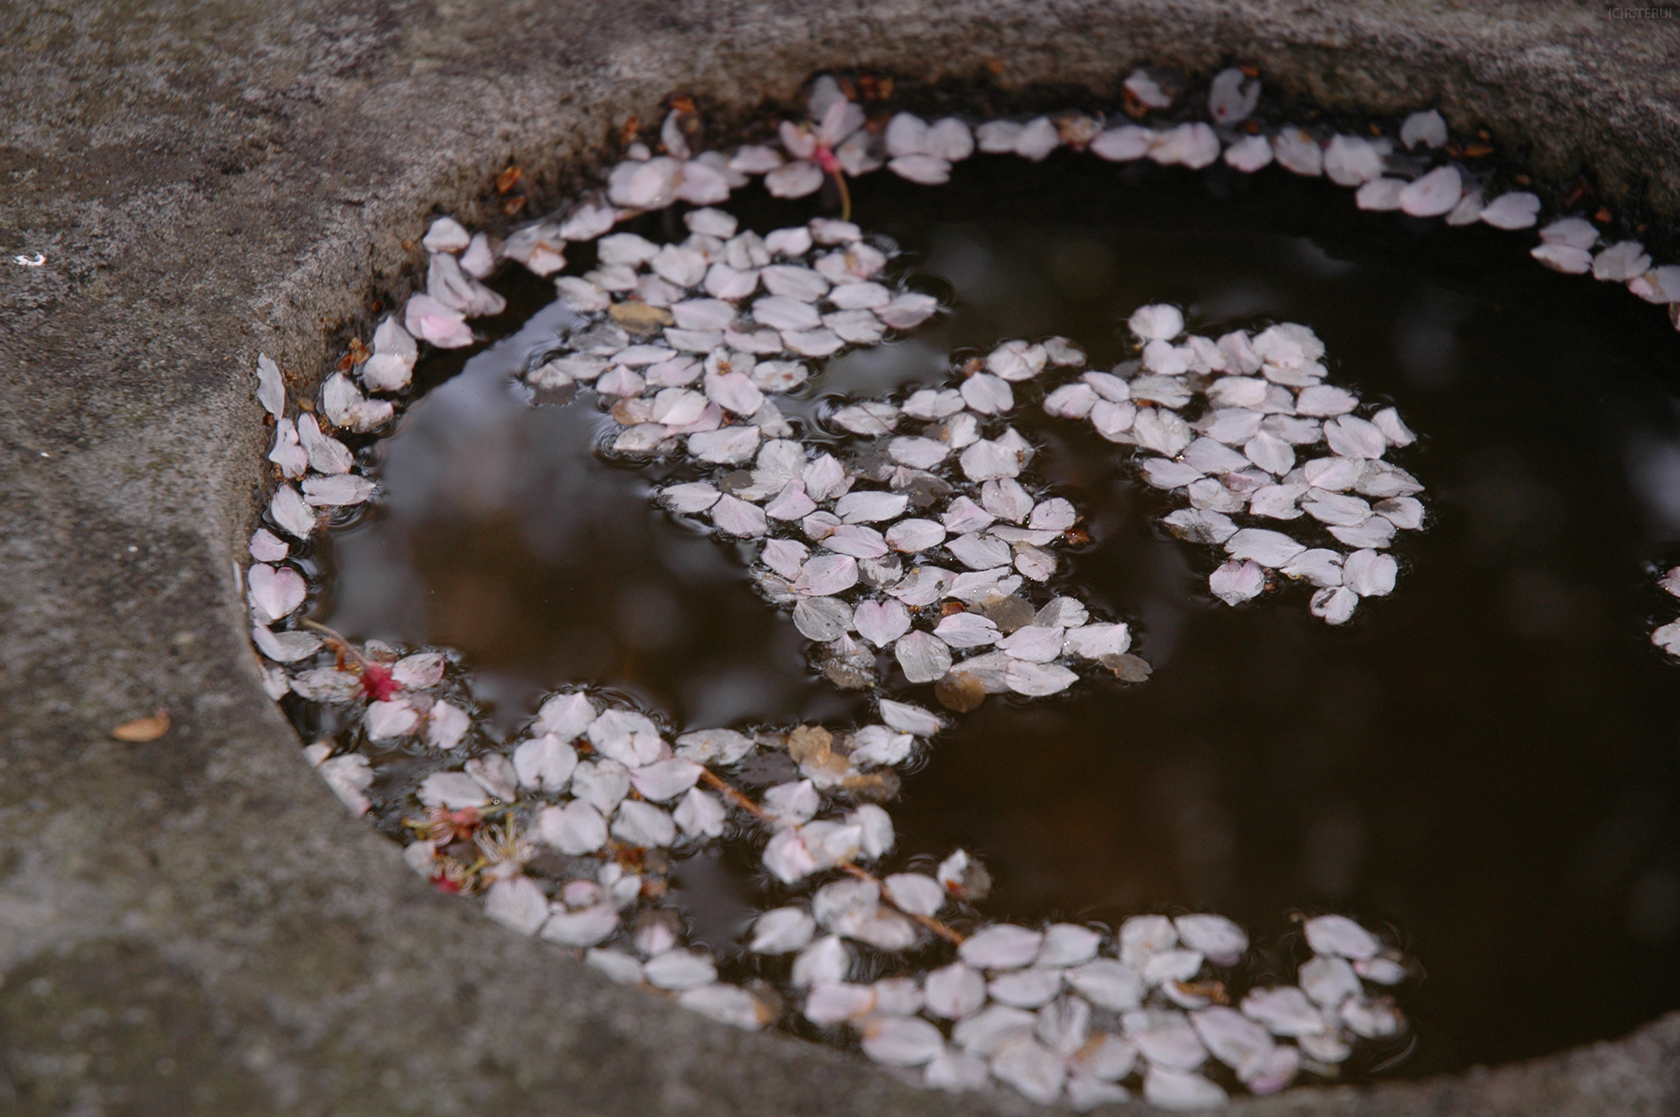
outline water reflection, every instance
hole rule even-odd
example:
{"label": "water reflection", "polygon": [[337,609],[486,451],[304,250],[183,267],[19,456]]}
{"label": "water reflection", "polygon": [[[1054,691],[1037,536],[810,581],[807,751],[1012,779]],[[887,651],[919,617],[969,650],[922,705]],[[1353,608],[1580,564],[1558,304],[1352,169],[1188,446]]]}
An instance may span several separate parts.
{"label": "water reflection", "polygon": [[381,446],[386,502],[382,517],[337,537],[334,624],[365,637],[445,644],[465,652],[476,668],[478,697],[494,704],[504,726],[526,716],[530,701],[562,680],[593,680],[632,690],[692,726],[749,718],[824,717],[848,710],[845,700],[813,682],[804,666],[802,638],[747,587],[737,555],[701,536],[674,528],[648,507],[649,480],[635,472],[605,466],[592,451],[606,418],[587,405],[533,408],[505,376],[508,358],[542,336],[527,330],[470,362],[466,371],[434,390],[406,419],[402,433]]}
{"label": "water reflection", "polygon": [[[874,394],[943,377],[950,352],[1013,334],[1069,334],[1105,363],[1123,356],[1116,325],[1142,301],[1179,300],[1199,330],[1268,318],[1309,322],[1328,344],[1334,376],[1371,399],[1389,395],[1425,440],[1406,462],[1434,493],[1431,530],[1401,546],[1401,588],[1340,632],[1309,618],[1299,599],[1228,610],[1204,594],[1212,558],[1164,537],[1153,525],[1165,502],[1131,483],[1113,448],[1090,434],[1040,420],[1029,424],[1044,479],[1086,511],[1093,542],[1065,575],[1086,599],[1134,622],[1156,674],[1144,687],[1086,686],[1064,702],[990,700],[944,739],[893,810],[903,851],[937,854],[964,844],[992,866],[999,915],[1117,918],[1141,910],[1221,909],[1273,941],[1291,931],[1290,908],[1328,906],[1394,925],[1431,974],[1405,1001],[1421,1033],[1412,1073],[1531,1055],[1622,1031],[1680,1002],[1680,836],[1676,824],[1680,729],[1671,698],[1680,676],[1644,642],[1650,617],[1665,608],[1643,564],[1680,557],[1673,390],[1676,338],[1621,294],[1539,271],[1519,248],[1471,229],[1414,236],[1310,184],[1260,177],[1216,205],[1185,190],[1186,177],[1086,169],[1051,181],[977,161],[945,192],[860,182],[858,220],[902,244],[926,283],[952,292],[956,311],[905,340],[834,361],[818,393]],[[857,717],[857,704],[811,678],[798,634],[746,587],[739,556],[648,509],[646,476],[604,465],[590,451],[601,418],[587,403],[531,409],[502,379],[507,362],[553,327],[539,323],[434,392],[384,447],[385,516],[339,537],[336,624],[354,634],[456,645],[478,666],[480,690],[512,721],[533,695],[563,680],[594,680],[636,691],[686,725]],[[724,949],[757,896],[749,867],[720,854],[683,863],[674,878],[702,940]]]}

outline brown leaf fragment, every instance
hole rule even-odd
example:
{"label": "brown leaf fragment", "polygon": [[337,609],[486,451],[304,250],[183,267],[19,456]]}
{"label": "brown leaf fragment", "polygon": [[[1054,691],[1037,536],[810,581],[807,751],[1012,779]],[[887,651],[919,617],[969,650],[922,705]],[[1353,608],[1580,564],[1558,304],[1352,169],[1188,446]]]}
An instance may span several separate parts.
{"label": "brown leaf fragment", "polygon": [[116,740],[134,743],[143,743],[158,740],[168,731],[171,725],[171,719],[166,709],[160,707],[151,715],[126,722],[112,729],[109,734]]}
{"label": "brown leaf fragment", "polygon": [[1030,604],[1020,597],[1013,595],[997,597],[982,603],[977,611],[995,624],[1002,633],[1009,634],[1027,625],[1031,624],[1036,612]]}
{"label": "brown leaf fragment", "polygon": [[859,800],[875,802],[885,802],[896,798],[900,789],[901,781],[897,774],[890,770],[847,776],[841,783],[841,788]]}
{"label": "brown leaf fragment", "polygon": [[819,726],[802,725],[794,729],[788,736],[788,750],[793,759],[801,765],[809,764],[821,766],[827,763],[831,756],[832,744],[832,736],[829,731]]}
{"label": "brown leaf fragment", "polygon": [[961,713],[971,712],[982,704],[986,696],[985,684],[972,673],[953,670],[940,679],[935,685],[935,696],[945,708]]}
{"label": "brown leaf fragment", "polygon": [[1205,997],[1215,1005],[1228,1005],[1231,999],[1223,983],[1215,979],[1204,982],[1174,982],[1180,993],[1194,997]]}
{"label": "brown leaf fragment", "polygon": [[629,331],[644,334],[651,334],[663,328],[674,324],[675,318],[668,310],[637,301],[615,302],[609,309],[609,314],[612,319]]}
{"label": "brown leaf fragment", "polygon": [[1139,683],[1146,681],[1154,670],[1148,662],[1134,653],[1104,655],[1098,661],[1111,670],[1113,674],[1124,682]]}

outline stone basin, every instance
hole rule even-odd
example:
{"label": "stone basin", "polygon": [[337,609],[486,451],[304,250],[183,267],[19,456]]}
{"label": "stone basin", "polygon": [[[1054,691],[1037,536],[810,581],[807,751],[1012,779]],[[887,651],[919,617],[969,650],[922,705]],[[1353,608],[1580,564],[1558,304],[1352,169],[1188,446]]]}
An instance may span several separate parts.
{"label": "stone basin", "polygon": [[[745,1035],[606,982],[543,944],[510,935],[469,907],[420,887],[392,845],[349,816],[302,760],[295,735],[260,688],[232,565],[242,553],[265,463],[251,376],[259,348],[296,373],[319,371],[347,325],[420,272],[419,238],[432,211],[485,214],[496,172],[518,162],[553,201],[631,114],[653,121],[672,92],[694,94],[714,120],[741,119],[828,67],[954,80],[1108,97],[1133,64],[1168,63],[1203,74],[1234,58],[1257,63],[1270,86],[1336,108],[1386,113],[1436,105],[1456,128],[1482,128],[1552,182],[1588,172],[1600,199],[1670,224],[1680,212],[1680,34],[1673,23],[1575,3],[1369,5],[1330,13],[1279,3],[1012,2],[664,3],[229,3],[132,7],[101,2],[31,9],[1,39],[0,436],[0,727],[0,1108],[13,1113],[870,1113],[1028,1112],[1029,1104],[1007,1093],[955,1098],[906,1086],[868,1063],[772,1034]],[[1258,1113],[1662,1114],[1680,1112],[1680,1013],[1622,1038],[1523,1064],[1419,1082],[1300,1089],[1233,1107]],[[119,743],[107,731],[163,706],[175,722],[159,741]]]}

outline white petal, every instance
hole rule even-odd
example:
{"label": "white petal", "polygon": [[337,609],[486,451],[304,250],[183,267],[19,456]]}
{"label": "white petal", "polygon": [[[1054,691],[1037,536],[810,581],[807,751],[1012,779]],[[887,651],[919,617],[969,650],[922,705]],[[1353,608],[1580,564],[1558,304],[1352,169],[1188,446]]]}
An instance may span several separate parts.
{"label": "white petal", "polygon": [[1638,241],[1621,241],[1604,249],[1593,259],[1593,277],[1604,281],[1625,283],[1642,275],[1651,268],[1651,258],[1644,252],[1643,247]]}
{"label": "white petal", "polygon": [[1067,1075],[1067,1068],[1061,1059],[1028,1035],[1017,1035],[1000,1044],[990,1063],[993,1075],[1032,1101],[1046,1105],[1055,1101],[1060,1094]]}
{"label": "white petal", "polygon": [[1323,153],[1316,140],[1307,132],[1294,126],[1286,126],[1273,137],[1272,144],[1274,155],[1279,164],[1293,173],[1309,177],[1316,177],[1323,172]]}
{"label": "white petal", "polygon": [[1063,973],[1060,969],[1035,966],[1004,973],[988,982],[988,994],[994,1001],[1020,1008],[1037,1008],[1049,1002],[1061,991]]}
{"label": "white petal", "polygon": [[1496,228],[1511,230],[1533,227],[1537,222],[1540,200],[1536,195],[1528,192],[1509,192],[1494,199],[1481,208],[1480,220]]}
{"label": "white petal", "polygon": [[696,433],[688,437],[688,451],[699,460],[716,464],[734,464],[749,460],[756,454],[761,436],[758,428],[751,426],[724,427],[715,431]]}
{"label": "white petal", "polygon": [[1144,105],[1150,108],[1164,109],[1172,105],[1172,98],[1147,71],[1140,68],[1131,72],[1123,83],[1124,89]]}
{"label": "white petal", "polygon": [[1361,985],[1346,958],[1316,954],[1312,959],[1301,965],[1298,974],[1301,989],[1312,1000],[1324,1008],[1335,1008],[1351,997],[1361,995]]}
{"label": "white petal", "polygon": [[259,354],[257,375],[259,383],[257,393],[259,402],[270,415],[277,419],[283,418],[285,408],[286,393],[282,376],[275,362],[265,354]]}
{"label": "white petal", "polygon": [[1151,130],[1135,125],[1128,124],[1104,131],[1091,142],[1089,150],[1103,159],[1114,162],[1137,160],[1148,154],[1154,135]]}
{"label": "white petal", "polygon": [[859,604],[854,612],[853,623],[859,635],[878,648],[884,647],[909,631],[911,622],[909,613],[903,604],[895,600],[881,601],[866,601]]}
{"label": "white petal", "polygon": [[1397,574],[1397,563],[1393,557],[1375,550],[1365,549],[1350,554],[1345,561],[1344,576],[1346,586],[1362,597],[1387,595],[1393,591]]}
{"label": "white petal", "polygon": [[321,638],[313,633],[294,631],[276,633],[261,624],[252,628],[252,638],[264,656],[278,663],[287,663],[311,657],[318,651],[322,643]]}
{"label": "white petal", "polygon": [[1451,165],[1445,165],[1432,171],[1405,187],[1400,193],[1400,208],[1410,216],[1425,217],[1444,215],[1456,206],[1463,193],[1462,178],[1457,168]]}
{"label": "white petal", "polygon": [[1118,655],[1126,652],[1130,645],[1129,627],[1122,623],[1094,623],[1080,626],[1067,631],[1064,648],[1066,654],[1089,659],[1098,659],[1106,655]]}
{"label": "white petal", "polygon": [[931,155],[952,162],[962,161],[970,157],[974,149],[974,138],[966,122],[954,117],[947,117],[935,122],[931,127],[927,137],[926,152]]}
{"label": "white petal", "polygon": [[1222,543],[1238,530],[1234,522],[1227,516],[1219,512],[1197,508],[1178,509],[1163,519],[1163,523],[1177,536],[1190,542],[1217,545]]}
{"label": "white petal", "polygon": [[828,596],[845,591],[857,583],[858,579],[857,561],[851,556],[827,554],[817,556],[804,564],[799,577],[792,584],[792,592],[814,597]]}
{"label": "white petal", "polygon": [[1138,308],[1128,321],[1128,326],[1140,340],[1171,340],[1183,332],[1184,322],[1182,313],[1175,307],[1168,304],[1153,304]]}
{"label": "white petal", "polygon": [[1345,623],[1351,618],[1359,600],[1358,595],[1346,587],[1333,587],[1318,590],[1313,596],[1310,603],[1310,612],[1333,626]]}
{"label": "white petal", "polygon": [[1232,126],[1246,119],[1254,110],[1257,105],[1260,92],[1260,84],[1258,79],[1248,77],[1240,69],[1233,67],[1220,71],[1211,81],[1208,97],[1209,114],[1216,123],[1223,126]]}
{"label": "white petal", "polygon": [[1087,927],[1064,923],[1054,924],[1047,929],[1036,964],[1040,966],[1074,966],[1090,961],[1095,955],[1102,936]]}
{"label": "white petal", "polygon": [[376,484],[370,479],[350,474],[339,474],[331,476],[311,476],[303,479],[302,486],[305,502],[313,506],[349,506],[362,503],[371,496]]}
{"label": "white petal", "polygon": [[1326,177],[1340,186],[1356,186],[1379,178],[1384,170],[1382,153],[1370,142],[1362,137],[1338,134],[1331,139],[1323,154],[1323,170]]}
{"label": "white petal", "polygon": [[250,602],[253,608],[267,622],[272,623],[290,614],[302,605],[307,595],[307,586],[302,577],[290,567],[276,567],[258,563],[252,565],[247,574]]}
{"label": "white petal", "polygon": [[682,950],[670,950],[644,962],[644,973],[648,983],[658,988],[670,990],[685,990],[708,984],[716,980],[716,968],[709,956],[696,952]]}
{"label": "white petal", "polygon": [[627,798],[620,804],[611,828],[612,834],[631,845],[641,847],[663,847],[671,844],[675,837],[675,822],[668,813],[650,804]]}
{"label": "white petal", "polygon": [[698,780],[703,770],[702,766],[694,761],[678,757],[673,757],[638,768],[632,769],[630,773],[632,785],[645,798],[657,802],[665,802],[676,798],[691,789]]}
{"label": "white petal", "polygon": [[514,752],[513,761],[521,786],[557,792],[564,788],[578,764],[577,751],[554,734],[542,734],[521,743]]}
{"label": "white petal", "polygon": [[1041,697],[1061,692],[1078,681],[1078,675],[1072,671],[1054,664],[1030,662],[1012,659],[1006,670],[1006,683],[1011,691],[1031,697]]}
{"label": "white petal", "polygon": [[1221,1087],[1204,1076],[1188,1070],[1178,1070],[1163,1066],[1151,1066],[1144,1077],[1144,1097],[1150,1104],[1165,1109],[1185,1111],[1217,1108],[1226,1105],[1229,1099]]}
{"label": "white petal", "polygon": [[944,1045],[943,1036],[937,1028],[929,1022],[913,1017],[887,1017],[874,1019],[862,1029],[861,1044],[864,1053],[877,1062],[895,1066],[919,1066],[928,1063],[942,1052]]}
{"label": "white petal", "polygon": [[1383,177],[1365,183],[1358,188],[1355,196],[1356,206],[1361,210],[1375,212],[1389,212],[1401,209],[1403,193],[1410,185],[1401,179]]}
{"label": "white petal", "polygon": [[523,875],[510,878],[498,880],[491,885],[486,899],[485,912],[489,917],[521,934],[533,935],[549,917],[548,901],[536,883]]}
{"label": "white petal", "polygon": [[746,1030],[756,1030],[768,1022],[769,1013],[753,995],[740,987],[724,983],[710,983],[687,989],[678,998],[678,1003],[684,1008],[708,1017],[713,1020]]}
{"label": "white petal", "polygon": [[[621,919],[618,911],[610,902],[601,902],[576,911],[569,911],[555,904],[541,930],[541,938],[571,946],[592,946],[608,938],[617,931]],[[638,964],[636,975],[636,981],[643,980],[644,974]]]}
{"label": "white petal", "polygon": [[1253,990],[1246,995],[1241,1004],[1243,1014],[1263,1024],[1275,1035],[1293,1037],[1318,1034],[1327,1030],[1323,1017],[1300,989],[1293,986],[1279,987]]}
{"label": "white petal", "polygon": [[894,519],[903,514],[908,504],[908,497],[904,494],[884,492],[876,490],[857,490],[842,496],[836,503],[834,512],[848,523],[871,523]]}
{"label": "white petal", "polygon": [[910,330],[933,315],[938,308],[938,302],[933,296],[917,292],[905,292],[893,298],[891,302],[877,310],[877,316],[890,327],[899,330]]}
{"label": "white petal", "polygon": [[800,950],[810,943],[815,931],[815,920],[801,908],[785,907],[766,912],[756,920],[752,939],[749,949],[756,953],[779,954]]}
{"label": "white petal", "polygon": [[929,633],[917,631],[900,638],[894,645],[894,653],[908,680],[913,683],[932,682],[944,676],[950,669],[952,662],[949,646],[937,637]]}
{"label": "white petal", "polygon": [[1356,922],[1342,915],[1325,915],[1306,921],[1303,928],[1309,945],[1316,953],[1336,955],[1352,959],[1367,959],[1375,956],[1381,947],[1380,941]]}
{"label": "white petal", "polygon": [[417,794],[422,804],[428,806],[441,806],[451,810],[486,806],[489,800],[483,788],[469,776],[461,772],[438,772],[427,777],[422,783]]}
{"label": "white petal", "polygon": [[823,183],[825,176],[822,170],[814,164],[802,160],[787,164],[769,172],[765,177],[765,186],[772,196],[783,198],[797,198],[807,196],[819,190]]}
{"label": "white petal", "polygon": [[886,895],[894,906],[908,914],[930,916],[934,915],[944,904],[946,897],[943,887],[931,877],[918,873],[900,873],[886,877],[884,882]]}
{"label": "white petal", "polygon": [[1030,1036],[1035,1022],[1033,1015],[1022,1010],[1002,1005],[994,1005],[978,1013],[962,1019],[953,1030],[951,1038],[971,1056],[986,1057],[994,1053],[1006,1042],[1020,1036]]}
{"label": "white petal", "polygon": [[881,717],[889,726],[901,732],[924,738],[933,736],[943,728],[944,724],[938,716],[918,706],[883,698],[880,702]]}
{"label": "white petal", "polygon": [[819,982],[812,985],[802,1009],[803,1014],[809,1021],[820,1026],[832,1025],[864,1017],[873,1011],[876,998],[874,990],[868,985],[855,985],[842,982]]}
{"label": "white petal", "polygon": [[1252,560],[1262,565],[1275,568],[1283,565],[1306,550],[1305,546],[1285,535],[1270,530],[1249,528],[1240,530],[1225,543],[1225,550],[1234,558],[1240,560]]}
{"label": "white petal", "polygon": [[1531,255],[1551,269],[1568,274],[1584,274],[1592,269],[1592,254],[1586,250],[1567,245],[1546,243],[1539,246],[1532,250]]}
{"label": "white petal", "polygon": [[910,154],[893,158],[888,164],[888,169],[900,177],[912,182],[925,185],[940,185],[949,181],[951,166],[946,160],[925,154]]}
{"label": "white petal", "polygon": [[580,800],[572,800],[561,806],[544,807],[539,815],[538,828],[542,841],[566,854],[578,856],[594,852],[606,844],[608,834],[606,822],[599,811],[590,803]]}
{"label": "white petal", "polygon": [[1048,118],[1040,116],[1024,125],[1014,139],[1012,148],[1015,153],[1034,162],[1042,161],[1046,157],[1060,144],[1060,137],[1054,124]]}
{"label": "white petal", "polygon": [[1438,111],[1432,109],[1409,115],[1402,124],[1399,135],[1402,146],[1409,149],[1421,143],[1428,148],[1438,148],[1446,144],[1448,137],[1448,131],[1446,123]]}
{"label": "white petal", "polygon": [[1226,163],[1238,171],[1247,174],[1254,173],[1271,163],[1274,157],[1271,142],[1262,134],[1243,136],[1233,143],[1225,150],[1223,158]]}
{"label": "white petal", "polygon": [[1036,958],[1043,941],[1042,933],[1009,924],[993,924],[969,936],[959,947],[959,954],[964,962],[982,969],[1009,969],[1027,966]]}
{"label": "white petal", "polygon": [[437,701],[431,708],[428,714],[427,741],[430,746],[445,751],[454,749],[460,744],[470,726],[470,720],[466,712],[446,701]]}
{"label": "white petal", "polygon": [[289,534],[299,539],[307,539],[316,526],[316,513],[292,485],[282,485],[276,491],[270,502],[269,511],[276,523]]}
{"label": "white petal", "polygon": [[934,1015],[954,1020],[961,1020],[973,1015],[984,1005],[986,997],[986,982],[981,972],[961,963],[954,963],[929,973],[926,980],[927,1009]]}
{"label": "white petal", "polygon": [[1113,1011],[1125,1011],[1139,1006],[1146,989],[1143,979],[1137,972],[1118,960],[1099,958],[1069,970],[1066,976],[1067,983],[1095,1005]]}
{"label": "white petal", "polygon": [[1232,559],[1216,569],[1210,577],[1210,591],[1228,604],[1235,605],[1259,595],[1265,589],[1265,570],[1254,561]]}

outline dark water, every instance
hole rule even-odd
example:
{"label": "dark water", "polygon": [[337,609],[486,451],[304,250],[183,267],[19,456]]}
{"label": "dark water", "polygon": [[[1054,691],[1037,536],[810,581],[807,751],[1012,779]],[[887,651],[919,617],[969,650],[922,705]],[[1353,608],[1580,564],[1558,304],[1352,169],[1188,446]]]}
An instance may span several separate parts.
{"label": "dark water", "polygon": [[[1400,995],[1420,1041],[1400,1073],[1420,1074],[1529,1056],[1623,1032],[1680,1002],[1680,672],[1648,644],[1649,628],[1680,611],[1653,586],[1652,565],[1680,558],[1680,340],[1657,312],[1610,286],[1547,273],[1527,258],[1522,236],[1435,227],[1354,211],[1349,192],[1267,171],[1256,179],[1052,161],[1040,169],[976,160],[942,191],[867,180],[855,186],[858,222],[905,247],[917,285],[948,295],[956,311],[900,342],[835,361],[811,395],[872,394],[943,379],[950,350],[1014,336],[1070,335],[1099,362],[1122,356],[1121,323],[1139,303],[1178,301],[1198,333],[1280,319],[1307,323],[1326,341],[1334,382],[1395,403],[1423,442],[1396,457],[1428,486],[1429,530],[1400,537],[1401,584],[1338,631],[1310,617],[1298,588],[1233,611],[1204,592],[1214,555],[1164,536],[1155,523],[1167,503],[1128,479],[1123,450],[1020,406],[1016,425],[1045,448],[1034,468],[1087,514],[1094,542],[1073,558],[1064,580],[1092,604],[1133,622],[1155,677],[1142,686],[1083,684],[1062,701],[992,699],[947,734],[892,808],[902,853],[942,854],[961,844],[986,860],[999,884],[985,911],[1001,917],[1119,918],[1142,910],[1216,909],[1264,940],[1287,936],[1292,912],[1334,909],[1390,926],[1428,975]],[[504,725],[517,723],[537,694],[570,680],[627,688],[683,726],[863,717],[863,704],[812,677],[801,636],[747,587],[741,556],[649,509],[649,476],[597,460],[591,443],[604,420],[589,402],[531,408],[504,381],[507,349],[475,358],[413,409],[381,453],[384,512],[337,537],[331,623],[350,634],[461,648]],[[699,937],[722,951],[752,901],[745,875],[701,856],[676,873]],[[736,209],[761,229],[806,219],[810,209],[760,200]],[[421,368],[436,380],[461,367],[458,355]],[[509,288],[533,310],[539,285]]]}

